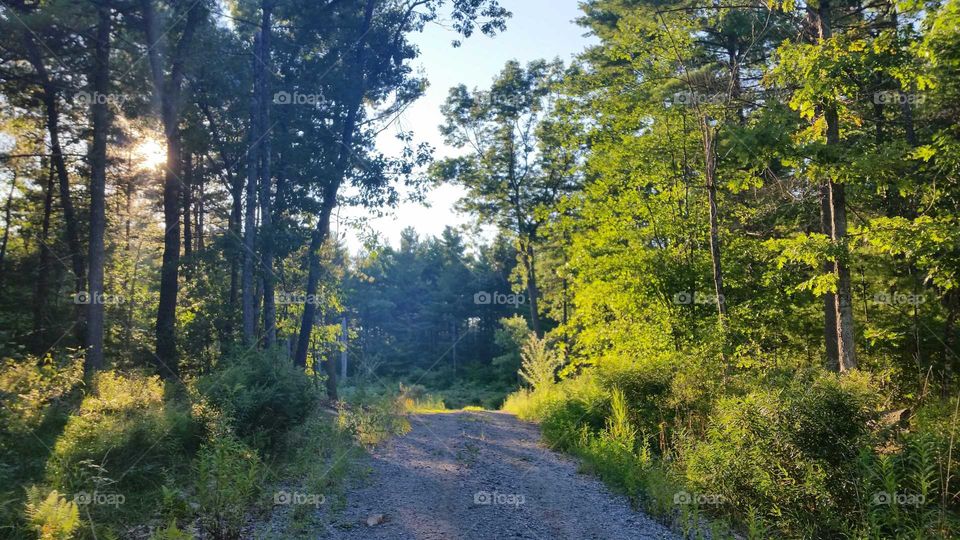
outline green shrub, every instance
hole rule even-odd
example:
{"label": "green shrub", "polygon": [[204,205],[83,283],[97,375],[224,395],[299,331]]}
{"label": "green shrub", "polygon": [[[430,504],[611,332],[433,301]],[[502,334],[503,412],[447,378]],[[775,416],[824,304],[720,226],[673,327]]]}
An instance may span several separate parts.
{"label": "green shrub", "polygon": [[311,380],[280,351],[260,352],[226,360],[220,369],[200,380],[198,386],[201,393],[207,397],[212,405],[223,411],[239,436],[257,447],[263,448],[272,447],[284,432],[303,420],[317,401],[318,393]]}
{"label": "green shrub", "polygon": [[352,407],[341,406],[338,412],[337,424],[340,429],[353,434],[357,441],[364,445],[375,445],[393,435],[409,432],[411,428],[409,422],[405,416],[406,410],[406,403],[396,395],[387,394],[371,400],[369,404],[358,404]]}
{"label": "green shrub", "polygon": [[811,537],[831,537],[842,529],[841,516],[856,509],[856,466],[858,453],[869,446],[867,422],[871,416],[859,381],[848,382],[835,375],[825,373],[811,378],[801,377],[786,389],[757,390],[743,397],[728,397],[720,400],[704,441],[693,446],[686,458],[686,477],[701,493],[722,495],[729,511],[742,522],[746,522],[749,509],[757,509],[762,519],[776,520],[784,535]]}
{"label": "green shrub", "polygon": [[201,448],[198,458],[197,473],[197,496],[200,507],[199,515],[201,525],[206,532],[216,539],[233,539],[239,537],[246,513],[259,492],[261,469],[260,460],[256,452],[234,437],[228,434],[220,434]]}
{"label": "green shrub", "polygon": [[139,512],[154,507],[158,491],[169,477],[183,472],[188,461],[183,457],[193,455],[203,436],[204,428],[193,418],[189,407],[177,401],[166,401],[164,395],[164,385],[158,378],[134,374],[124,375],[113,372],[100,372],[93,380],[93,392],[84,398],[78,411],[71,416],[53,448],[46,470],[47,478],[52,487],[73,496],[80,494],[108,496],[114,499],[122,496],[122,503],[115,505],[88,504],[85,508],[99,521],[117,521],[117,511]]}
{"label": "green shrub", "polygon": [[674,410],[669,407],[671,384],[674,370],[664,363],[650,361],[643,363],[633,363],[611,362],[603,364],[598,371],[599,382],[608,396],[620,391],[626,400],[628,412],[625,419],[630,421],[645,444],[654,446],[654,437],[660,432],[661,424],[673,424]]}
{"label": "green shrub", "polygon": [[6,530],[27,528],[23,513],[24,491],[21,486],[41,481],[49,451],[67,420],[71,406],[76,400],[76,389],[82,384],[82,358],[70,357],[58,360],[48,356],[42,359],[30,357],[18,360],[6,359],[0,361],[0,502],[0,537]]}
{"label": "green shrub", "polygon": [[522,345],[521,352],[522,363],[519,374],[535,390],[545,388],[554,384],[556,370],[560,367],[562,360],[555,352],[548,347],[546,338],[539,338],[534,334],[530,334]]}

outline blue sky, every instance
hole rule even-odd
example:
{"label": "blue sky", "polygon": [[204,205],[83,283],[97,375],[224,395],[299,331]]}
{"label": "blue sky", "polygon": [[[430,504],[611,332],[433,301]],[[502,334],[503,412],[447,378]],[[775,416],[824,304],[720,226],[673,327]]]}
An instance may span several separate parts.
{"label": "blue sky", "polygon": [[[438,128],[442,121],[440,107],[451,87],[464,83],[468,88],[488,86],[507,61],[514,59],[524,63],[540,58],[569,60],[592,42],[593,38],[584,37],[585,30],[573,22],[580,14],[577,0],[501,0],[501,4],[513,13],[505,32],[491,38],[478,33],[462,42],[461,48],[453,48],[450,43],[457,37],[453,31],[444,27],[444,21],[429,25],[425,32],[412,37],[422,53],[413,64],[417,69],[422,69],[430,82],[426,95],[408,109],[399,120],[398,128],[414,131],[416,142],[426,141],[436,148],[435,157],[455,155],[458,151],[444,144]],[[398,245],[400,230],[411,225],[423,236],[439,234],[445,226],[471,222],[469,217],[455,214],[452,206],[462,193],[457,187],[448,185],[435,188],[428,197],[429,207],[405,202],[389,216],[372,220],[369,225],[393,245]],[[396,152],[395,130],[388,129],[381,136],[377,145],[385,152]],[[342,228],[352,251],[361,246],[355,232]],[[363,209],[343,209],[340,217],[353,217],[367,214]]]}

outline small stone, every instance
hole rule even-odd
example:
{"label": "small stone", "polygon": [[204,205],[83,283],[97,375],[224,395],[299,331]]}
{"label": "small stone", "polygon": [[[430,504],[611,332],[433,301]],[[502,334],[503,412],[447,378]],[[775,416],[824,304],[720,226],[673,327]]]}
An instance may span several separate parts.
{"label": "small stone", "polygon": [[381,524],[386,521],[386,516],[383,514],[373,514],[367,518],[366,522],[369,527],[373,527]]}

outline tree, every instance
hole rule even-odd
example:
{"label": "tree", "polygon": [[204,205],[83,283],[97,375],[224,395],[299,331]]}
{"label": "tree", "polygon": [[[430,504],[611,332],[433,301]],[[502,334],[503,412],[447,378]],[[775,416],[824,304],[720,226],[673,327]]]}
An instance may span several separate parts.
{"label": "tree", "polygon": [[561,169],[551,169],[536,141],[537,130],[546,115],[550,114],[556,84],[562,74],[562,64],[537,61],[523,68],[516,62],[509,62],[493,83],[489,91],[469,91],[463,86],[452,88],[443,109],[446,121],[441,130],[449,144],[469,150],[470,154],[438,162],[431,173],[439,180],[455,182],[467,188],[467,194],[460,202],[460,207],[483,221],[491,220],[514,235],[529,305],[531,325],[538,336],[543,334],[539,305],[540,297],[537,273],[536,245],[542,218],[536,214],[543,207],[548,207],[571,188],[570,177]]}
{"label": "tree", "polygon": [[180,186],[182,175],[181,139],[180,135],[181,95],[187,62],[195,33],[207,14],[207,6],[202,2],[191,3],[185,7],[186,13],[175,12],[169,15],[173,22],[183,20],[181,31],[172,52],[163,55],[161,48],[169,33],[160,31],[160,15],[154,0],[141,0],[141,13],[155,107],[159,109],[166,145],[166,163],[164,167],[163,200],[165,230],[159,301],[156,322],[156,356],[159,371],[167,378],[176,378],[179,372],[176,337],[176,319],[181,241],[180,236]]}
{"label": "tree", "polygon": [[[85,364],[88,378],[92,371],[102,369],[104,362],[104,307],[102,299],[104,294],[105,251],[104,242],[106,226],[105,207],[105,193],[107,158],[107,138],[110,127],[110,114],[107,101],[102,99],[94,99],[91,103],[93,137],[90,156],[91,165],[90,194],[89,284],[88,289],[89,300],[87,316],[87,343],[89,347]],[[105,0],[97,5],[97,29],[94,44],[94,66],[92,76],[92,96],[106,96],[110,95],[110,47],[112,20],[112,8],[109,0]]]}

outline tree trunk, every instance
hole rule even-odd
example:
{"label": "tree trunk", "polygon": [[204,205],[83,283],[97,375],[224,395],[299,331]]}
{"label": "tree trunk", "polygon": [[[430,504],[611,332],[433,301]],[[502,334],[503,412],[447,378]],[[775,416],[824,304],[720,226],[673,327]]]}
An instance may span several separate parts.
{"label": "tree trunk", "polygon": [[[837,319],[837,311],[836,294],[828,292],[823,295],[824,315],[824,338],[826,357],[826,366],[830,371],[840,371],[838,342],[836,333]],[[828,181],[822,181],[819,188],[821,220],[821,233],[832,239],[832,215],[830,199],[830,186]],[[833,264],[829,261],[824,261],[822,269],[825,274],[833,272]]]}
{"label": "tree trunk", "polygon": [[62,210],[63,210],[67,245],[70,252],[75,283],[75,292],[82,292],[84,285],[84,264],[79,235],[79,226],[70,193],[70,181],[60,140],[59,115],[57,89],[50,78],[35,40],[31,34],[26,33],[24,39],[29,59],[40,80],[48,133],[50,138],[51,158],[56,169]]}
{"label": "tree trunk", "polygon": [[723,277],[721,262],[721,247],[719,233],[716,175],[715,133],[709,123],[709,119],[701,117],[705,163],[705,176],[708,195],[710,231],[709,239],[716,308],[722,325],[726,314]]}
{"label": "tree trunk", "polygon": [[271,196],[271,149],[270,80],[270,30],[272,2],[264,0],[261,27],[260,59],[258,63],[260,78],[259,93],[261,120],[260,124],[261,136],[260,147],[261,153],[260,184],[261,232],[262,260],[263,305],[264,348],[272,348],[276,343],[277,331],[276,326],[275,279],[273,268],[273,238]]}
{"label": "tree trunk", "polygon": [[[834,310],[834,329],[831,336],[829,313],[825,317],[825,337],[827,341],[828,363],[830,368],[840,372],[845,372],[856,368],[851,280],[846,256],[848,252],[846,244],[847,223],[844,186],[826,179],[821,189],[821,205],[826,204],[829,211],[825,213],[829,221],[829,232],[832,244],[840,250],[832,264],[831,272],[835,274],[837,282],[837,291],[833,298]],[[828,101],[822,109],[826,123],[826,140],[828,151],[836,148],[840,145],[839,128],[839,119],[836,106]],[[821,43],[832,36],[830,14],[831,4],[824,0],[816,8],[819,39]],[[836,344],[837,357],[835,363],[829,355],[831,351],[831,337]]]}
{"label": "tree trunk", "polygon": [[48,279],[49,273],[50,250],[48,246],[48,240],[52,209],[54,182],[54,168],[51,160],[48,168],[48,176],[44,192],[44,206],[39,247],[38,271],[33,308],[33,354],[42,354],[46,349],[45,319],[47,302],[49,291]]}
{"label": "tree trunk", "polygon": [[197,191],[197,198],[194,205],[195,210],[194,215],[196,250],[201,251],[204,249],[205,239],[205,179],[205,161],[202,154],[198,160],[197,168],[195,172]]}
{"label": "tree trunk", "polygon": [[[359,71],[357,87],[346,108],[347,114],[342,128],[339,154],[333,176],[324,190],[323,201],[316,229],[312,235],[308,252],[309,266],[306,296],[308,301],[305,303],[294,361],[295,365],[305,366],[310,335],[314,324],[315,310],[315,303],[309,300],[315,297],[319,283],[320,271],[319,251],[329,235],[331,213],[336,204],[337,193],[348,169],[357,120],[365,91],[365,75]],[[364,54],[364,38],[368,33],[371,25],[375,0],[367,0],[363,24],[360,29],[356,43],[355,65],[362,66]],[[327,388],[329,398],[336,401],[335,370],[329,370]]]}
{"label": "tree trunk", "polygon": [[183,165],[184,169],[182,185],[183,221],[183,252],[185,257],[191,257],[193,249],[193,235],[191,218],[193,207],[192,193],[194,180],[193,157],[191,151],[185,152]]}
{"label": "tree trunk", "polygon": [[180,236],[180,201],[179,184],[181,173],[181,144],[179,127],[180,113],[180,96],[184,73],[185,57],[192,43],[194,32],[203,15],[203,5],[197,4],[190,5],[183,31],[172,57],[169,80],[165,80],[164,69],[158,46],[162,38],[152,0],[141,0],[147,44],[147,50],[155,101],[159,105],[167,147],[164,175],[163,204],[165,230],[156,325],[156,358],[158,370],[165,379],[179,378],[179,370],[176,346],[176,308],[179,284]]}
{"label": "tree trunk", "polygon": [[[254,291],[254,265],[255,251],[257,182],[260,134],[259,125],[260,116],[259,105],[258,77],[254,76],[254,90],[251,96],[251,104],[249,139],[247,154],[247,169],[246,202],[244,221],[243,252],[243,259],[241,283],[242,291],[242,318],[243,340],[246,347],[253,346],[256,341],[256,307]],[[253,49],[253,72],[257,74],[260,43],[259,32],[255,37]]]}
{"label": "tree trunk", "polygon": [[16,171],[14,171],[8,196],[5,204],[4,215],[5,219],[4,224],[4,231],[2,241],[0,241],[0,289],[2,289],[4,281],[4,265],[6,258],[6,254],[11,226],[12,206],[17,180]]}
{"label": "tree trunk", "polygon": [[348,321],[346,316],[343,315],[341,325],[341,338],[342,346],[340,368],[340,380],[346,380],[348,369],[348,348],[349,344],[348,327]]}
{"label": "tree trunk", "polygon": [[539,290],[536,275],[536,262],[532,236],[525,241],[523,258],[526,272],[528,300],[531,320],[532,329],[538,338],[543,338],[543,330],[539,314]]}
{"label": "tree trunk", "polygon": [[[85,376],[89,379],[93,372],[102,369],[104,362],[104,306],[102,301],[104,289],[105,243],[106,220],[105,215],[105,195],[107,152],[107,138],[110,127],[110,113],[105,100],[97,99],[92,101],[91,107],[93,138],[90,155],[91,170],[90,189],[89,273],[87,325],[87,343],[89,348],[85,363]],[[111,19],[111,9],[108,3],[98,3],[97,7],[98,19],[94,58],[94,71],[92,76],[94,96],[106,96],[109,92],[109,70]]]}
{"label": "tree trunk", "polygon": [[[328,237],[330,228],[329,221],[334,203],[326,196],[318,220],[317,227],[311,235],[311,241],[308,247],[308,277],[306,291],[306,296],[308,300],[316,295],[318,289],[321,270],[319,253],[320,249]],[[316,307],[316,302],[307,301],[304,307],[294,360],[296,366],[305,367],[310,338],[313,329]]]}

